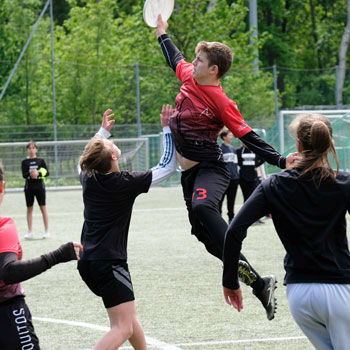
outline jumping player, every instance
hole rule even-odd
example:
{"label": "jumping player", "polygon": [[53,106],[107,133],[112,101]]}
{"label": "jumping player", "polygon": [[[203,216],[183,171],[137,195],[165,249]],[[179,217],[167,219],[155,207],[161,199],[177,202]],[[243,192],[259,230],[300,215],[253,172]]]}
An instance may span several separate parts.
{"label": "jumping player", "polygon": [[[260,138],[245,122],[239,112],[235,103],[226,96],[220,84],[220,78],[228,71],[231,66],[233,58],[231,50],[224,44],[214,42],[210,43],[202,41],[196,46],[196,58],[192,63],[188,63],[166,33],[168,25],[159,14],[155,32],[166,60],[182,84],[180,91],[176,98],[176,106],[169,123],[176,148],[178,160],[183,170],[181,181],[193,234],[203,243],[209,253],[222,260],[224,240],[227,224],[218,211],[219,202],[227,188],[229,181],[229,177],[217,139],[219,133],[225,125],[232,133],[268,162],[283,168],[293,163],[296,154],[290,155],[286,158],[282,156]],[[255,272],[242,269],[247,283],[252,285],[253,291],[262,303],[266,310],[268,319],[273,319],[275,311],[275,303],[274,292],[276,281],[274,275],[263,279]],[[241,254],[241,260],[247,260]]]}
{"label": "jumping player", "polygon": [[42,238],[47,238],[50,236],[48,228],[48,216],[46,206],[46,199],[45,180],[49,173],[45,160],[36,156],[37,152],[37,146],[34,141],[30,141],[27,145],[28,157],[22,161],[22,175],[26,180],[24,189],[27,209],[27,219],[28,231],[23,238],[30,239],[35,238],[32,229],[32,219],[34,198],[36,198],[42,214],[45,231]]}
{"label": "jumping player", "polygon": [[[57,250],[40,256],[40,257],[28,260],[22,260],[22,250],[15,223],[11,218],[0,216],[0,350],[20,350],[27,349],[40,350],[39,341],[34,329],[32,322],[31,314],[25,300],[24,291],[20,283],[38,275],[55,265],[61,263],[76,259],[79,259],[79,250],[83,250],[80,243],[67,243],[60,246]],[[0,206],[3,200],[5,184],[3,167],[0,162]]]}
{"label": "jumping player", "polygon": [[226,195],[227,207],[227,214],[230,223],[234,217],[234,208],[237,191],[239,183],[238,160],[236,150],[231,144],[233,137],[232,131],[225,129],[219,134],[223,142],[220,146],[221,150],[223,154],[223,158],[227,166],[228,171],[230,176],[230,181],[228,186],[219,204],[219,208],[220,214],[222,211],[222,205]]}
{"label": "jumping player", "polygon": [[164,153],[158,165],[150,170],[141,172],[120,171],[118,161],[121,155],[119,148],[112,142],[102,137],[109,137],[111,128],[114,123],[112,111],[108,109],[103,116],[102,126],[98,135],[92,138],[85,148],[80,160],[81,171],[80,178],[83,189],[84,211],[84,223],[81,237],[81,241],[84,246],[84,251],[78,264],[78,268],[82,278],[93,293],[102,298],[110,320],[111,330],[101,338],[94,349],[98,350],[117,349],[128,339],[135,350],[143,350],[147,348],[143,329],[137,318],[132,283],[127,264],[127,240],[133,204],[137,196],[148,191],[150,186],[158,183],[175,173],[177,164],[175,151],[170,130],[168,126],[168,119],[173,110],[169,104],[162,107],[161,122],[164,133]]}
{"label": "jumping player", "polygon": [[[338,172],[339,164],[333,142],[331,125],[327,118],[318,114],[299,115],[290,126],[295,132],[297,147],[302,156],[301,161],[296,164],[296,168],[274,175],[262,182],[245,203],[229,227],[226,236],[224,250],[224,261],[223,284],[226,303],[233,305],[239,312],[243,307],[241,290],[236,276],[240,249],[247,232],[248,227],[260,217],[270,212],[277,233],[286,250],[284,261],[285,274],[284,283],[287,287],[287,295],[291,312],[296,322],[316,349],[348,349],[350,342],[350,256],[346,231],[346,212],[350,213],[350,173]],[[337,164],[337,172],[333,171],[328,159],[329,152],[333,154]]]}

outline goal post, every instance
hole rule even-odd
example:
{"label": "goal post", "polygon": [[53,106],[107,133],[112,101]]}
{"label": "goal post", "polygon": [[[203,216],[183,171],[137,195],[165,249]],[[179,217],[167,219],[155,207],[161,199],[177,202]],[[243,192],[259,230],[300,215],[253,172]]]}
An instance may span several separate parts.
{"label": "goal post", "polygon": [[[66,141],[37,141],[38,151],[37,156],[44,159],[48,167],[50,174],[46,182],[46,187],[57,187],[61,188],[75,186],[79,186],[79,179],[77,169],[80,157],[85,146],[89,140],[70,140]],[[127,138],[117,139],[111,139],[120,149],[122,153],[119,162],[120,170],[141,171],[149,169],[149,138]],[[14,142],[12,143],[0,143],[0,158],[4,164],[7,188],[23,188],[24,184],[24,180],[22,176],[21,165],[22,160],[27,157],[26,142]]]}
{"label": "goal post", "polygon": [[333,131],[333,137],[340,164],[340,170],[346,171],[350,171],[350,109],[340,109],[338,110],[281,110],[279,115],[278,124],[278,130],[280,153],[285,155],[296,150],[296,146],[294,138],[289,134],[288,129],[289,124],[296,115],[303,114],[315,114],[313,113],[321,114],[328,118],[331,123]]}

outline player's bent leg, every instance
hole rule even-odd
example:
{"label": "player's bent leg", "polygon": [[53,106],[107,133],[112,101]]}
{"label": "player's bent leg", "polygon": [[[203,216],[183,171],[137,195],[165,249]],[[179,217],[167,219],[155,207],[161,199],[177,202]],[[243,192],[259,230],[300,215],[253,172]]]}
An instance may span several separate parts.
{"label": "player's bent leg", "polygon": [[320,316],[319,310],[315,311],[314,305],[315,299],[315,295],[314,284],[308,284],[299,283],[295,284],[287,284],[287,295],[290,311],[296,323],[316,349],[329,350],[334,349],[330,337],[329,333],[325,324]]}
{"label": "player's bent leg", "polygon": [[324,288],[325,301],[322,302],[325,308],[324,312],[327,316],[326,323],[327,329],[329,333],[332,345],[334,349],[345,349],[349,347],[350,341],[350,284],[322,284],[322,288]]}
{"label": "player's bent leg", "polygon": [[137,317],[133,320],[133,333],[131,337],[130,336],[129,341],[135,350],[146,350],[147,346],[145,337],[143,329]]}
{"label": "player's bent leg", "polygon": [[113,307],[106,309],[110,320],[110,331],[103,336],[93,349],[97,350],[113,350],[117,349],[126,341],[133,335],[133,321],[136,316],[136,310],[134,300],[129,302],[123,303]]}

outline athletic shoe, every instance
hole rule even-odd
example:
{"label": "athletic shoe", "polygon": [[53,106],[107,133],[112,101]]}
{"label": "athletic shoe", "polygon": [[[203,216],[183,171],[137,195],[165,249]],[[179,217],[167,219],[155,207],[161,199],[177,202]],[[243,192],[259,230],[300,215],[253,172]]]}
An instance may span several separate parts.
{"label": "athletic shoe", "polygon": [[265,283],[265,285],[261,292],[258,295],[253,289],[253,294],[260,300],[266,311],[267,316],[268,320],[272,320],[276,311],[277,307],[277,303],[276,299],[274,295],[274,292],[277,287],[276,286],[277,281],[275,276],[273,275],[262,277]]}
{"label": "athletic shoe", "polygon": [[252,270],[249,264],[246,262],[242,260],[239,260],[238,267],[238,276],[240,281],[245,284],[249,286],[256,281],[257,277],[255,273]]}
{"label": "athletic shoe", "polygon": [[45,231],[43,235],[43,238],[49,238],[50,236],[50,235],[49,231]]}
{"label": "athletic shoe", "polygon": [[24,235],[24,238],[29,240],[34,238],[34,236],[33,232],[30,231],[28,232]]}

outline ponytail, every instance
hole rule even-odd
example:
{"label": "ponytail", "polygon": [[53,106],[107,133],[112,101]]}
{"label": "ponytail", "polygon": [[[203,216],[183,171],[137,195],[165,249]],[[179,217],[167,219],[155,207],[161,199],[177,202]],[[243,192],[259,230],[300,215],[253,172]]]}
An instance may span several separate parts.
{"label": "ponytail", "polygon": [[[302,148],[302,159],[298,164],[298,166],[301,170],[301,176],[306,174],[315,169],[318,170],[313,174],[312,179],[318,187],[322,181],[326,179],[334,179],[338,173],[339,167],[339,161],[334,147],[334,143],[332,137],[332,128],[328,119],[322,115],[318,114],[303,114],[296,117],[290,125],[290,129],[294,128],[296,140],[299,142]],[[328,160],[328,153],[332,153],[337,165],[337,170],[335,174]]]}

